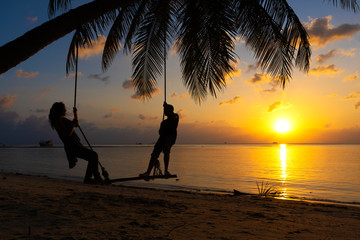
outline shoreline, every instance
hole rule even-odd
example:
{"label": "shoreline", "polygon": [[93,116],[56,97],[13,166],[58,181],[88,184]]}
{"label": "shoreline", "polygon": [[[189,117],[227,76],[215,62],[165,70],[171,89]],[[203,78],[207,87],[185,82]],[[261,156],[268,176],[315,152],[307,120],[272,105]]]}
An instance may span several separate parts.
{"label": "shoreline", "polygon": [[119,185],[86,185],[80,182],[41,176],[0,172],[0,194],[1,214],[0,239],[146,239],[328,239],[359,239],[360,233],[360,208],[335,204],[312,203],[305,201],[283,200],[271,198],[264,198],[254,195],[247,195],[235,196],[224,194],[199,193],[195,192],[134,187],[130,187]]}
{"label": "shoreline", "polygon": [[[205,187],[178,186],[172,185],[166,185],[146,186],[141,184],[131,184],[127,185],[125,182],[120,184],[116,183],[111,185],[117,186],[132,187],[136,188],[155,189],[167,191],[177,191],[192,192],[202,194],[211,194],[228,195],[232,196],[234,193],[234,191],[240,192],[242,196],[243,195],[256,196],[259,194],[253,193],[244,192],[239,189],[228,190],[224,189],[213,189]],[[360,207],[360,202],[350,202],[328,199],[323,199],[309,198],[293,195],[294,196],[280,197],[272,197],[275,199],[295,201],[302,201],[314,203],[327,204],[335,204],[345,206],[356,207]],[[82,183],[81,177],[77,178],[64,178],[53,176],[49,176],[45,174],[26,173],[18,172],[9,172],[0,170],[0,174],[6,174],[25,175],[41,177],[50,178],[61,180],[79,182],[77,183]]]}

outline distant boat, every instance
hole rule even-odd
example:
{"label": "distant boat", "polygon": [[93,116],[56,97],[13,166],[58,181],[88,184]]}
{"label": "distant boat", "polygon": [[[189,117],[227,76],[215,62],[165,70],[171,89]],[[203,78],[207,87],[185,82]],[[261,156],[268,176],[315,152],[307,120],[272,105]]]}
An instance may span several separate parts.
{"label": "distant boat", "polygon": [[52,141],[50,140],[45,141],[41,140],[39,143],[40,147],[52,147],[53,145]]}

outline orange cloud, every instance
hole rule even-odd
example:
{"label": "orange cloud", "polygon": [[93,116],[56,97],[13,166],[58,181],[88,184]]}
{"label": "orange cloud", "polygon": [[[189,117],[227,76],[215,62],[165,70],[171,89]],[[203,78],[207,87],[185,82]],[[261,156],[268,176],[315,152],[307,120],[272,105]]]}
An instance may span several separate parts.
{"label": "orange cloud", "polygon": [[225,76],[225,81],[226,83],[230,83],[232,78],[233,77],[240,76],[241,74],[241,69],[239,69],[237,65],[235,64],[237,63],[231,63],[232,68],[233,66],[233,71],[231,72]]}
{"label": "orange cloud", "polygon": [[[65,75],[65,78],[74,78],[76,73],[72,73],[70,75],[69,73],[66,77]],[[82,72],[78,72],[77,76],[78,74],[78,77],[82,77],[83,76]]]}
{"label": "orange cloud", "polygon": [[149,120],[150,121],[154,120],[158,120],[160,118],[157,116],[147,116],[143,114],[139,114],[138,118],[139,116],[139,120],[140,119],[144,121]]}
{"label": "orange cloud", "polygon": [[319,75],[324,74],[336,74],[341,72],[344,70],[336,68],[337,67],[333,64],[330,65],[328,65],[320,66],[316,67],[309,70],[309,74]]}
{"label": "orange cloud", "polygon": [[33,72],[27,73],[29,72],[25,72],[21,69],[17,69],[19,70],[16,70],[16,73],[17,77],[22,78],[33,78],[37,76],[38,76],[39,72]]}
{"label": "orange cloud", "polygon": [[104,119],[113,117],[114,114],[121,111],[119,110],[121,109],[116,108],[112,108],[108,114],[105,114],[103,118],[104,118]]}
{"label": "orange cloud", "polygon": [[231,99],[229,100],[224,100],[219,103],[220,106],[227,104],[235,104],[242,99],[240,96],[236,96]]}
{"label": "orange cloud", "polygon": [[29,21],[27,22],[31,24],[37,21],[38,21],[38,17],[37,16],[33,17],[29,17],[31,16],[25,18],[27,19],[25,20]]}
{"label": "orange cloud", "polygon": [[[139,100],[144,100],[144,96],[142,95],[137,91],[131,96],[132,99]],[[161,93],[161,90],[158,88],[154,88],[151,94],[151,97],[153,97]]]}
{"label": "orange cloud", "polygon": [[43,99],[47,94],[56,90],[55,88],[45,88],[47,89],[42,89],[40,95],[35,99],[33,100],[36,101]]}
{"label": "orange cloud", "polygon": [[183,99],[191,97],[190,96],[190,94],[186,92],[182,93],[181,95],[177,95],[177,94],[175,91],[171,96],[171,98],[177,98],[182,100]]}
{"label": "orange cloud", "polygon": [[348,56],[355,56],[355,52],[358,50],[356,48],[352,48],[348,50],[340,49],[339,48],[339,52],[341,55]]}
{"label": "orange cloud", "polygon": [[133,89],[134,87],[133,79],[131,78],[132,79],[125,80],[122,85],[123,88],[126,89]]}
{"label": "orange cloud", "polygon": [[359,79],[359,75],[357,71],[355,74],[352,74],[345,77],[342,81],[345,82],[350,81],[354,81],[358,79]]}
{"label": "orange cloud", "polygon": [[354,105],[354,108],[356,109],[360,108],[360,101],[358,102]]}
{"label": "orange cloud", "polygon": [[261,73],[257,72],[257,74],[256,72],[250,80],[248,80],[249,85],[250,84],[261,84],[266,83],[271,81],[271,77],[267,74],[265,73]]}
{"label": "orange cloud", "polygon": [[318,63],[321,64],[322,64],[329,59],[335,56],[336,50],[334,49],[329,51],[327,52],[329,53],[324,54],[320,54],[315,57]]}
{"label": "orange cloud", "polygon": [[282,101],[277,101],[273,103],[268,106],[268,108],[267,112],[272,112],[283,109],[287,109],[287,108],[291,107],[291,104],[283,104]]}
{"label": "orange cloud", "polygon": [[7,94],[3,96],[0,96],[0,110],[8,109],[12,107],[15,102],[17,101],[17,97],[15,95],[11,95]]}
{"label": "orange cloud", "polygon": [[304,24],[310,37],[311,45],[316,46],[322,47],[331,42],[342,39],[347,39],[345,38],[351,39],[354,34],[360,32],[360,24],[342,24],[334,28],[330,23],[332,16],[328,16],[324,18],[317,18],[312,20],[309,24]]}
{"label": "orange cloud", "polygon": [[92,42],[92,46],[88,48],[79,48],[79,55],[80,59],[89,59],[90,57],[98,55],[102,53],[106,39],[105,36],[101,35],[100,35],[97,40],[96,40]]}
{"label": "orange cloud", "polygon": [[342,100],[346,100],[355,99],[359,97],[360,96],[360,92],[359,91],[357,92],[353,92],[351,93],[347,96],[342,98]]}
{"label": "orange cloud", "polygon": [[176,113],[178,114],[180,119],[183,119],[188,116],[185,114],[185,110],[181,109],[179,109]]}

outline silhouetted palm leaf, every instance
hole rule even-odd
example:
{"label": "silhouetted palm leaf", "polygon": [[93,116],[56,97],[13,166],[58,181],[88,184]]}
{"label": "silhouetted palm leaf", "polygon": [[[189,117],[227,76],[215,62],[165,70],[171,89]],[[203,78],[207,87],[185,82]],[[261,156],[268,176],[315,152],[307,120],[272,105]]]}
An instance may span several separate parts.
{"label": "silhouetted palm leaf", "polygon": [[[163,72],[164,61],[166,52],[175,40],[180,57],[184,83],[195,100],[200,102],[205,99],[208,93],[216,97],[216,92],[226,87],[225,77],[233,71],[232,64],[236,62],[234,50],[236,36],[243,38],[249,48],[253,50],[259,66],[274,77],[284,87],[291,77],[294,66],[305,72],[309,70],[311,53],[308,37],[305,29],[292,9],[285,0],[133,0],[132,4],[112,12],[107,13],[77,29],[70,45],[67,63],[67,71],[73,69],[74,64],[75,48],[91,46],[91,41],[97,38],[99,32],[103,33],[107,27],[112,24],[105,44],[102,61],[103,70],[107,69],[118,52],[123,48],[125,53],[133,52],[133,74],[134,84],[139,94],[146,98],[150,97],[156,86],[156,80]],[[57,10],[65,11],[70,8],[72,0],[49,0],[49,15],[53,16]],[[356,0],[327,0],[335,5],[339,4],[343,8],[357,12],[359,8]]]}

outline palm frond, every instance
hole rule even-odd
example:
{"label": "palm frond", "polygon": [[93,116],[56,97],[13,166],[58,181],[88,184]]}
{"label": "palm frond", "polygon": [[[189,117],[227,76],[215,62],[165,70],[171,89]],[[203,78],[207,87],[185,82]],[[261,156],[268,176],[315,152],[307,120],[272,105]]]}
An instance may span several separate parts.
{"label": "palm frond", "polygon": [[310,60],[311,52],[307,34],[301,23],[285,0],[269,1],[271,0],[263,0],[257,1],[245,0],[236,3],[237,19],[237,25],[240,35],[245,39],[246,43],[254,52],[255,57],[258,61],[260,67],[272,75],[284,87],[286,83],[291,79],[292,70],[294,65],[298,66],[302,71],[308,71],[310,64]]}
{"label": "palm frond", "polygon": [[161,75],[163,71],[164,58],[168,47],[168,41],[174,31],[174,22],[172,17],[173,9],[171,9],[171,0],[153,0],[138,30],[136,36],[133,61],[132,60],[133,68],[133,81],[138,93],[145,99],[150,98],[155,89],[157,83],[156,82],[157,77]]}
{"label": "palm frond", "polygon": [[53,17],[57,11],[62,10],[64,12],[71,8],[71,2],[74,0],[49,0],[48,9],[48,14],[49,18]]}
{"label": "palm frond", "polygon": [[[357,0],[327,0],[330,4],[331,1],[336,7],[340,2],[341,9],[342,8],[346,10],[351,10],[356,13],[359,12],[359,6]],[[327,1],[326,0],[322,0],[325,1]]]}
{"label": "palm frond", "polygon": [[76,30],[72,39],[69,49],[67,57],[66,68],[66,73],[69,74],[69,72],[74,71],[76,62],[76,49],[82,48],[91,47],[93,41],[98,39],[99,35],[104,33],[108,26],[112,23],[115,18],[115,11],[111,11],[101,16],[93,21],[83,25]]}
{"label": "palm frond", "polygon": [[123,47],[124,47],[124,51],[131,51],[132,41],[135,33],[138,29],[140,23],[143,17],[144,10],[149,2],[150,1],[142,0],[120,10],[118,15],[115,20],[110,30],[105,44],[104,49],[102,60],[102,69],[105,71],[109,67],[113,60],[116,55],[121,48],[123,39],[125,43]]}
{"label": "palm frond", "polygon": [[229,6],[230,1],[222,0],[210,1],[200,0],[194,1],[185,1],[179,16],[181,27],[178,35],[177,46],[181,59],[181,65],[183,74],[184,82],[191,95],[196,101],[200,102],[206,98],[208,90],[212,96],[216,97],[216,92],[224,88],[226,84],[225,80],[225,76],[234,70],[231,64],[236,61],[234,50],[235,25],[232,19],[233,15],[232,9]]}

